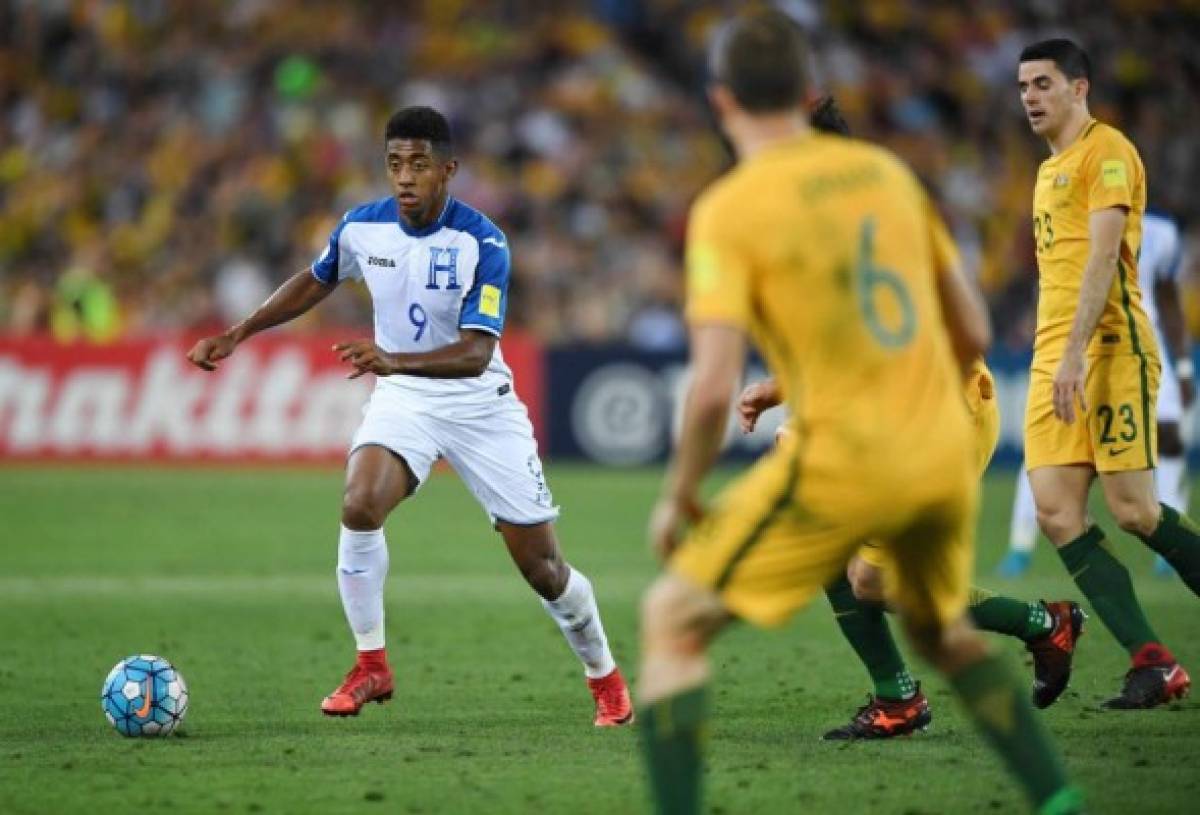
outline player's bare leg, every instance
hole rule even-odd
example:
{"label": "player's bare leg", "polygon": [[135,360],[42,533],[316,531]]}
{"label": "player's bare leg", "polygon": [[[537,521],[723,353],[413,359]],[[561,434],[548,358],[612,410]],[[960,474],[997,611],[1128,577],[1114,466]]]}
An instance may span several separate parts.
{"label": "player's bare leg", "polygon": [[[1087,466],[1052,466],[1031,470],[1030,479],[1038,509],[1039,524],[1046,537],[1055,545],[1064,564],[1107,628],[1130,655],[1133,663],[1121,693],[1104,704],[1109,708],[1153,707],[1186,692],[1190,680],[1152,629],[1136,597],[1128,571],[1112,553],[1100,528],[1090,523],[1086,515],[1086,499],[1096,472]],[[1148,470],[1100,476],[1106,499],[1121,528],[1136,533],[1156,524],[1159,515],[1154,497],[1152,473]]]}
{"label": "player's bare leg", "polygon": [[341,685],[322,701],[321,708],[326,715],[341,716],[357,715],[364,704],[371,701],[382,702],[391,698],[394,687],[393,674],[387,662],[384,640],[383,588],[388,569],[388,551],[382,527],[390,512],[416,488],[416,480],[403,458],[380,445],[367,445],[354,450],[348,462],[342,509],[342,525],[339,543],[337,578],[344,609],[356,640],[357,661]]}
{"label": "player's bare leg", "polygon": [[611,653],[590,581],[564,561],[551,522],[526,526],[498,521],[496,525],[514,562],[528,583],[541,598],[546,611],[556,622],[570,646],[583,664],[588,685],[596,704],[594,724],[598,726],[616,726],[633,723],[634,713],[628,689]]}
{"label": "player's bare leg", "polygon": [[642,715],[641,732],[646,751],[657,813],[696,813],[700,811],[701,745],[707,722],[707,687],[711,671],[706,652],[711,641],[731,619],[716,594],[668,572],[660,576],[644,594],[641,611],[641,663],[638,678],[638,702]]}
{"label": "player's bare leg", "polygon": [[1193,592],[1200,597],[1200,530],[1190,518],[1158,499],[1152,469],[1101,474],[1100,479],[1106,502],[1122,529],[1140,539],[1151,549],[1164,557]]}

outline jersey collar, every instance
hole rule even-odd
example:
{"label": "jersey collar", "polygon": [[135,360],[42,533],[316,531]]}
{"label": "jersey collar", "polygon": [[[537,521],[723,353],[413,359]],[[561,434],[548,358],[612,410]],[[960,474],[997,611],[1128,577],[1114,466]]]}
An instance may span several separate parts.
{"label": "jersey collar", "polygon": [[1062,151],[1051,156],[1051,160],[1058,160],[1074,151],[1090,134],[1098,124],[1098,120],[1090,116],[1087,122],[1075,140]]}
{"label": "jersey collar", "polygon": [[393,196],[391,204],[396,213],[396,221],[402,231],[409,237],[423,237],[431,235],[439,231],[444,225],[451,209],[455,202],[453,196],[448,196],[440,215],[431,223],[423,228],[413,228],[407,225],[400,216],[398,206]]}

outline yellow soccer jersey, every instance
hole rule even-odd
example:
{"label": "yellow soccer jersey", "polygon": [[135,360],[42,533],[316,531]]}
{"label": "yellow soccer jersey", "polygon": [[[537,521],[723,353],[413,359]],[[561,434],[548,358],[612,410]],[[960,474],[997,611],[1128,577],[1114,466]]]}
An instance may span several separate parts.
{"label": "yellow soccer jersey", "polygon": [[913,460],[914,444],[939,443],[967,448],[969,434],[960,373],[955,364],[936,291],[939,262],[935,241],[946,234],[918,181],[899,160],[882,148],[839,136],[807,135],[773,146],[738,166],[704,193],[692,209],[687,244],[688,292],[686,313],[690,323],[726,323],[747,330],[778,380],[803,447],[821,446],[804,454],[859,468],[864,460],[901,468]]}
{"label": "yellow soccer jersey", "polygon": [[1144,310],[1138,280],[1137,263],[1146,199],[1145,169],[1135,147],[1116,129],[1093,120],[1071,146],[1043,162],[1038,171],[1033,204],[1033,225],[1039,273],[1039,292],[1035,355],[1044,361],[1061,359],[1076,314],[1083,275],[1089,252],[1089,214],[1110,207],[1125,207],[1128,216],[1120,248],[1119,268],[1103,313],[1088,348],[1088,355],[1106,354],[1156,353],[1152,332]]}

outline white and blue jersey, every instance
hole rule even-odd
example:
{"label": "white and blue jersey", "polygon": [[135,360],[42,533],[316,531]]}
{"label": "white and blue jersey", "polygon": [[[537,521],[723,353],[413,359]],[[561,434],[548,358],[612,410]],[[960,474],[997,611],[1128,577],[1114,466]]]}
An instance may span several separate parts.
{"label": "white and blue jersey", "polygon": [[1143,305],[1154,328],[1166,365],[1168,356],[1153,292],[1159,281],[1177,281],[1182,260],[1182,244],[1178,227],[1172,219],[1159,214],[1147,212],[1143,219],[1142,243],[1138,258],[1139,282],[1143,296]]}
{"label": "white and blue jersey", "polygon": [[[390,196],[352,208],[331,234],[327,248],[312,265],[312,273],[326,285],[349,279],[365,280],[373,301],[375,343],[387,352],[426,352],[459,341],[460,329],[479,330],[499,337],[503,330],[510,273],[510,253],[505,234],[482,213],[450,196],[435,222],[421,229],[412,229],[401,220],[396,199]],[[511,389],[512,376],[498,345],[486,370],[478,377],[445,379],[404,376],[379,377],[379,387],[397,388],[429,404],[428,399],[470,404],[492,400]]]}
{"label": "white and blue jersey", "polygon": [[1155,298],[1155,286],[1162,281],[1177,281],[1182,261],[1182,241],[1176,222],[1165,216],[1149,212],[1144,215],[1142,241],[1138,258],[1139,282],[1143,296],[1143,305],[1155,332],[1162,360],[1162,372],[1157,404],[1157,419],[1161,422],[1178,422],[1182,420],[1183,410],[1181,393],[1168,346],[1162,328]]}
{"label": "white and blue jersey", "polygon": [[[416,231],[401,221],[395,198],[389,197],[351,209],[330,236],[329,245],[312,266],[312,273],[325,284],[357,278],[365,281],[373,299],[376,345],[389,352],[423,352],[457,342],[463,329],[483,331],[499,337],[503,329],[510,272],[509,243],[499,228],[476,210],[450,197],[436,222]],[[420,485],[425,482],[436,460],[445,459],[458,473],[492,520],[530,526],[554,520],[559,513],[545,480],[528,412],[512,390],[512,375],[497,346],[485,372],[477,377],[442,379],[401,376],[379,377],[351,446],[352,451],[367,445],[382,446],[401,456]]]}

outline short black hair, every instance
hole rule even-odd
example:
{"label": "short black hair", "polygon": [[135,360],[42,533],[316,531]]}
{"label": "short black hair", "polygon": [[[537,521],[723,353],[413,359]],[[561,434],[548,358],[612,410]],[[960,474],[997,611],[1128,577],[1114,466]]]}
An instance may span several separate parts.
{"label": "short black hair", "polygon": [[436,153],[447,156],[452,154],[453,145],[450,127],[445,116],[433,108],[425,106],[414,106],[399,110],[390,117],[385,127],[385,142],[395,139],[405,139],[428,140]]}
{"label": "short black hair", "polygon": [[805,34],[795,22],[783,12],[771,9],[735,18],[724,25],[714,41],[710,54],[710,76],[714,82],[727,86],[738,103],[746,110],[753,113],[765,113],[785,110],[802,105],[807,95],[809,48]]}
{"label": "short black hair", "polygon": [[850,136],[849,127],[842,114],[835,100],[830,94],[819,99],[812,107],[809,112],[809,123],[816,130],[827,133],[845,136]]}
{"label": "short black hair", "polygon": [[1041,60],[1052,60],[1067,78],[1071,80],[1082,79],[1091,80],[1091,64],[1087,53],[1076,43],[1070,39],[1056,38],[1033,43],[1022,50],[1018,62],[1025,62]]}

